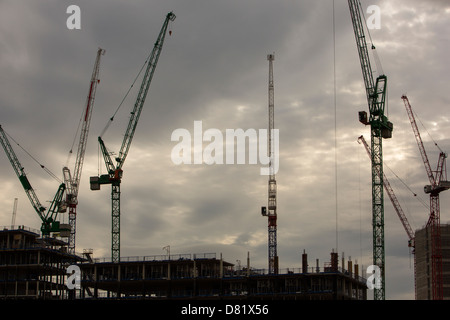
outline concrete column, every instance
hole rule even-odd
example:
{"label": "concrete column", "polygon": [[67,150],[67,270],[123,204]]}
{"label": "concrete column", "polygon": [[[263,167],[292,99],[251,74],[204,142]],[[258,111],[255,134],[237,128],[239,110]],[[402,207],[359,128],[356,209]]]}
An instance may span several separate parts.
{"label": "concrete column", "polygon": [[250,256],[248,251],[247,262],[247,276],[250,276]]}
{"label": "concrete column", "polygon": [[348,265],[347,269],[348,268],[349,275],[352,276],[353,271],[352,268],[353,270],[352,266],[352,262],[350,259],[347,264]]}
{"label": "concrete column", "polygon": [[[223,278],[223,265],[222,252],[220,255],[220,271],[219,269],[220,273],[220,278]],[[195,263],[194,261],[194,265],[195,267]]]}
{"label": "concrete column", "polygon": [[167,276],[168,280],[171,280],[171,276],[170,273],[171,275],[170,263],[171,262],[168,263],[167,272],[168,273]]}
{"label": "concrete column", "polygon": [[308,260],[307,255],[305,251],[305,249],[302,255],[302,272],[304,273],[308,273]]}

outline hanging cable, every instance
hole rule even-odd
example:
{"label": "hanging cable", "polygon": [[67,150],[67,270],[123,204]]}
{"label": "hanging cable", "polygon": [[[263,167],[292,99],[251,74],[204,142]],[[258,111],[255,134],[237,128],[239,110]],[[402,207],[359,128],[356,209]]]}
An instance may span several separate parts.
{"label": "hanging cable", "polygon": [[359,6],[361,9],[361,13],[365,22],[366,30],[370,40],[371,46],[377,68],[378,73],[379,75],[383,75],[384,73],[382,66],[381,61],[379,57],[375,46],[373,43],[373,41],[371,35],[370,30],[367,25],[367,20],[365,16],[364,10],[362,10],[362,6],[360,0],[359,2]]}
{"label": "hanging cable", "polygon": [[34,157],[24,148],[16,141],[5,131],[6,135],[18,146],[32,159],[37,163],[38,163],[41,168],[48,174],[53,178],[60,183],[62,183],[62,180],[60,179],[53,173],[42,164]]}
{"label": "hanging cable", "polygon": [[406,184],[390,167],[384,163],[384,166],[388,168],[397,179],[411,192],[415,198],[417,198],[420,203],[426,208],[429,209],[429,206],[426,201],[425,201]]}
{"label": "hanging cable", "polygon": [[85,111],[83,108],[78,124],[77,129],[74,136],[71,147],[69,151],[68,156],[66,162],[66,167],[68,167],[71,156],[73,153],[73,149],[77,139],[80,130],[81,124],[82,126],[83,116]]}
{"label": "hanging cable", "polygon": [[144,68],[148,62],[151,56],[151,54],[150,54],[145,61],[139,72],[135,78],[133,82],[123,98],[116,110],[112,116],[108,121],[105,127],[102,131],[100,135],[100,137],[103,137],[104,134],[108,129],[111,124],[114,120],[114,118],[123,104],[128,95],[136,82],[140,75],[144,69]]}
{"label": "hanging cable", "polygon": [[362,151],[358,150],[358,185],[359,211],[359,216],[360,240],[360,257],[362,265],[363,263],[363,259],[362,240],[362,200],[361,193],[362,195],[361,180],[361,152]]}
{"label": "hanging cable", "polygon": [[440,152],[444,152],[443,151],[439,146],[432,136],[431,135],[430,133],[424,125],[422,121],[420,119],[415,111],[413,109],[413,112],[416,118],[420,122],[422,126],[425,130],[430,138],[433,142],[435,146],[439,149]]}
{"label": "hanging cable", "polygon": [[336,34],[335,11],[335,1],[333,0],[333,59],[333,71],[334,93],[334,124],[335,154],[335,198],[336,232],[336,252],[339,252],[338,223],[338,167],[337,163],[338,159],[337,158],[337,93],[336,86],[337,88],[336,81]]}

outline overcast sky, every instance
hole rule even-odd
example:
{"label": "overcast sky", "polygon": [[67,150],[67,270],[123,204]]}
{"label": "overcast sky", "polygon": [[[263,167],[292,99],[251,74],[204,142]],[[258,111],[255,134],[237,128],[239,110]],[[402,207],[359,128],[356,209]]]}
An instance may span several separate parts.
{"label": "overcast sky", "polygon": [[[194,121],[202,121],[203,129],[268,129],[268,53],[274,53],[275,103],[275,125],[280,131],[280,166],[276,177],[278,188],[278,252],[281,268],[300,268],[302,251],[308,253],[310,267],[329,262],[332,249],[366,268],[372,263],[371,172],[369,158],[357,139],[361,134],[370,142],[370,129],[358,122],[358,112],[367,108],[362,76],[347,1],[335,0],[335,26],[333,26],[333,0],[217,0],[48,1],[2,0],[0,6],[0,126],[31,154],[60,178],[66,163],[84,105],[98,46],[106,50],[102,63],[79,194],[76,251],[92,247],[95,257],[111,257],[111,188],[107,184],[99,191],[90,191],[88,178],[105,172],[104,160],[99,157],[97,138],[123,98],[151,50],[167,13],[173,11],[178,18],[169,25],[173,35],[167,37],[124,169],[121,191],[121,257],[165,254],[163,247],[170,245],[171,253],[216,253],[229,262],[246,264],[247,251],[253,268],[267,268],[267,219],[260,215],[261,206],[267,205],[267,176],[260,175],[261,164],[231,165],[174,165],[170,154],[177,142],[171,141],[172,132],[180,127],[194,133]],[[388,78],[388,115],[394,126],[393,139],[383,141],[386,173],[413,229],[421,228],[428,219],[428,209],[418,200],[429,201],[423,190],[427,177],[401,96],[406,93],[419,119],[419,126],[432,168],[436,167],[439,152],[432,139],[445,151],[450,150],[449,84],[450,8],[448,1],[398,0],[394,1],[362,0],[363,8],[376,3],[381,9],[381,29],[370,31],[384,71]],[[386,270],[386,299],[414,299],[414,259],[408,247],[407,235],[387,196],[385,202]],[[2,150],[0,196],[0,225],[10,225],[14,199],[19,198],[16,223],[38,229],[41,222],[30,204],[6,156]],[[59,183],[45,173],[23,150],[13,145],[41,202],[52,200]],[[109,149],[118,153],[137,91],[132,91],[103,138]],[[68,5],[77,4],[81,10],[81,30],[69,30],[66,25]],[[449,223],[449,196],[443,192],[441,196],[441,222]],[[73,168],[75,159],[72,155],[68,167]],[[418,194],[416,198],[405,185]]]}

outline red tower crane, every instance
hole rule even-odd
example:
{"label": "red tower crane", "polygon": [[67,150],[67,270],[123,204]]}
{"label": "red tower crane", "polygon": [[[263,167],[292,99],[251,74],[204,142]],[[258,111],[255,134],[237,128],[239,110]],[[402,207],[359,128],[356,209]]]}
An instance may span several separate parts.
{"label": "red tower crane", "polygon": [[412,108],[406,95],[402,95],[402,99],[404,102],[422,158],[430,184],[425,186],[424,189],[425,193],[430,194],[430,213],[426,228],[430,228],[431,234],[432,252],[431,256],[432,268],[432,294],[433,300],[443,300],[443,285],[442,262],[441,237],[440,232],[440,211],[439,196],[440,192],[450,189],[450,183],[447,179],[446,164],[447,154],[441,151],[439,156],[437,168],[435,171],[432,170],[416,123]]}
{"label": "red tower crane", "polygon": [[69,208],[69,218],[70,232],[68,244],[69,253],[75,254],[76,222],[76,210],[78,202],[78,194],[82,169],[86,147],[92,113],[95,97],[97,85],[99,82],[99,71],[101,54],[103,56],[106,50],[99,48],[97,54],[90,82],[89,90],[85,107],[81,121],[82,125],[80,133],[80,137],[73,175],[71,175],[70,169],[66,166],[62,169],[66,187],[66,201]]}

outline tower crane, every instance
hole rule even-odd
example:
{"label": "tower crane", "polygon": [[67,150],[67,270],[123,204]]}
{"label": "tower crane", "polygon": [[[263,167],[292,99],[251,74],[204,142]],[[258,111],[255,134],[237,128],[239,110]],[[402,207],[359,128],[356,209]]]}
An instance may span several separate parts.
{"label": "tower crane", "polygon": [[98,138],[99,143],[106,167],[108,173],[100,176],[94,176],[90,178],[90,184],[91,190],[100,190],[100,186],[104,184],[111,184],[112,188],[111,195],[112,213],[112,241],[111,248],[112,262],[120,262],[120,186],[123,173],[123,166],[129,150],[136,128],[149,88],[163,45],[169,22],[174,21],[176,17],[173,12],[169,12],[166,17],[152,52],[148,61],[147,66],[138,95],[135,102],[121,147],[118,157],[115,158],[116,164],[115,166],[101,137]]}
{"label": "tower crane", "polygon": [[97,54],[91,78],[84,112],[81,120],[82,124],[80,134],[77,153],[73,174],[72,176],[70,170],[66,165],[63,169],[63,174],[66,187],[66,200],[69,210],[69,218],[70,232],[68,244],[68,249],[70,254],[75,254],[76,226],[76,222],[78,199],[78,194],[80,183],[81,175],[89,130],[94,103],[97,86],[100,80],[99,81],[100,58],[105,53],[104,49],[98,48]]}
{"label": "tower crane", "polygon": [[60,184],[48,210],[42,205],[30,183],[27,176],[10,143],[6,133],[0,125],[0,141],[11,164],[22,186],[32,205],[42,222],[41,227],[41,232],[43,236],[48,236],[52,233],[58,233],[62,231],[67,231],[66,226],[62,226],[58,220],[58,213],[67,212],[67,206],[63,198],[66,188],[64,183]]}
{"label": "tower crane", "polygon": [[269,79],[268,92],[269,102],[268,100],[269,108],[269,116],[268,147],[270,160],[268,188],[268,207],[262,207],[262,215],[268,217],[268,260],[269,274],[278,274],[277,238],[277,186],[275,176],[273,160],[275,161],[273,146],[274,116],[274,89],[273,68],[274,54],[270,54],[266,56],[269,63]]}
{"label": "tower crane", "polygon": [[432,288],[433,300],[443,300],[443,285],[442,262],[441,237],[440,232],[440,209],[439,196],[440,192],[450,189],[450,183],[447,179],[446,162],[447,154],[441,151],[439,156],[437,168],[435,171],[432,170],[415,119],[410,102],[406,95],[403,95],[402,98],[417,142],[430,184],[425,186],[424,189],[425,193],[430,194],[430,213],[427,226],[431,230],[432,256],[431,254],[432,270]]}
{"label": "tower crane", "polygon": [[[381,74],[375,80],[370,61],[364,29],[364,25],[361,16],[361,5],[359,0],[348,0],[349,7],[356,41],[361,66],[364,82],[369,111],[369,118],[366,111],[359,112],[359,121],[365,125],[370,125],[371,129],[371,155],[372,177],[372,217],[373,239],[373,264],[380,269],[381,285],[374,288],[374,300],[385,300],[385,265],[384,210],[383,175],[383,162],[382,139],[387,139],[392,137],[393,125],[385,115],[385,105],[387,85],[387,75]],[[375,50],[373,44],[371,49]]]}

